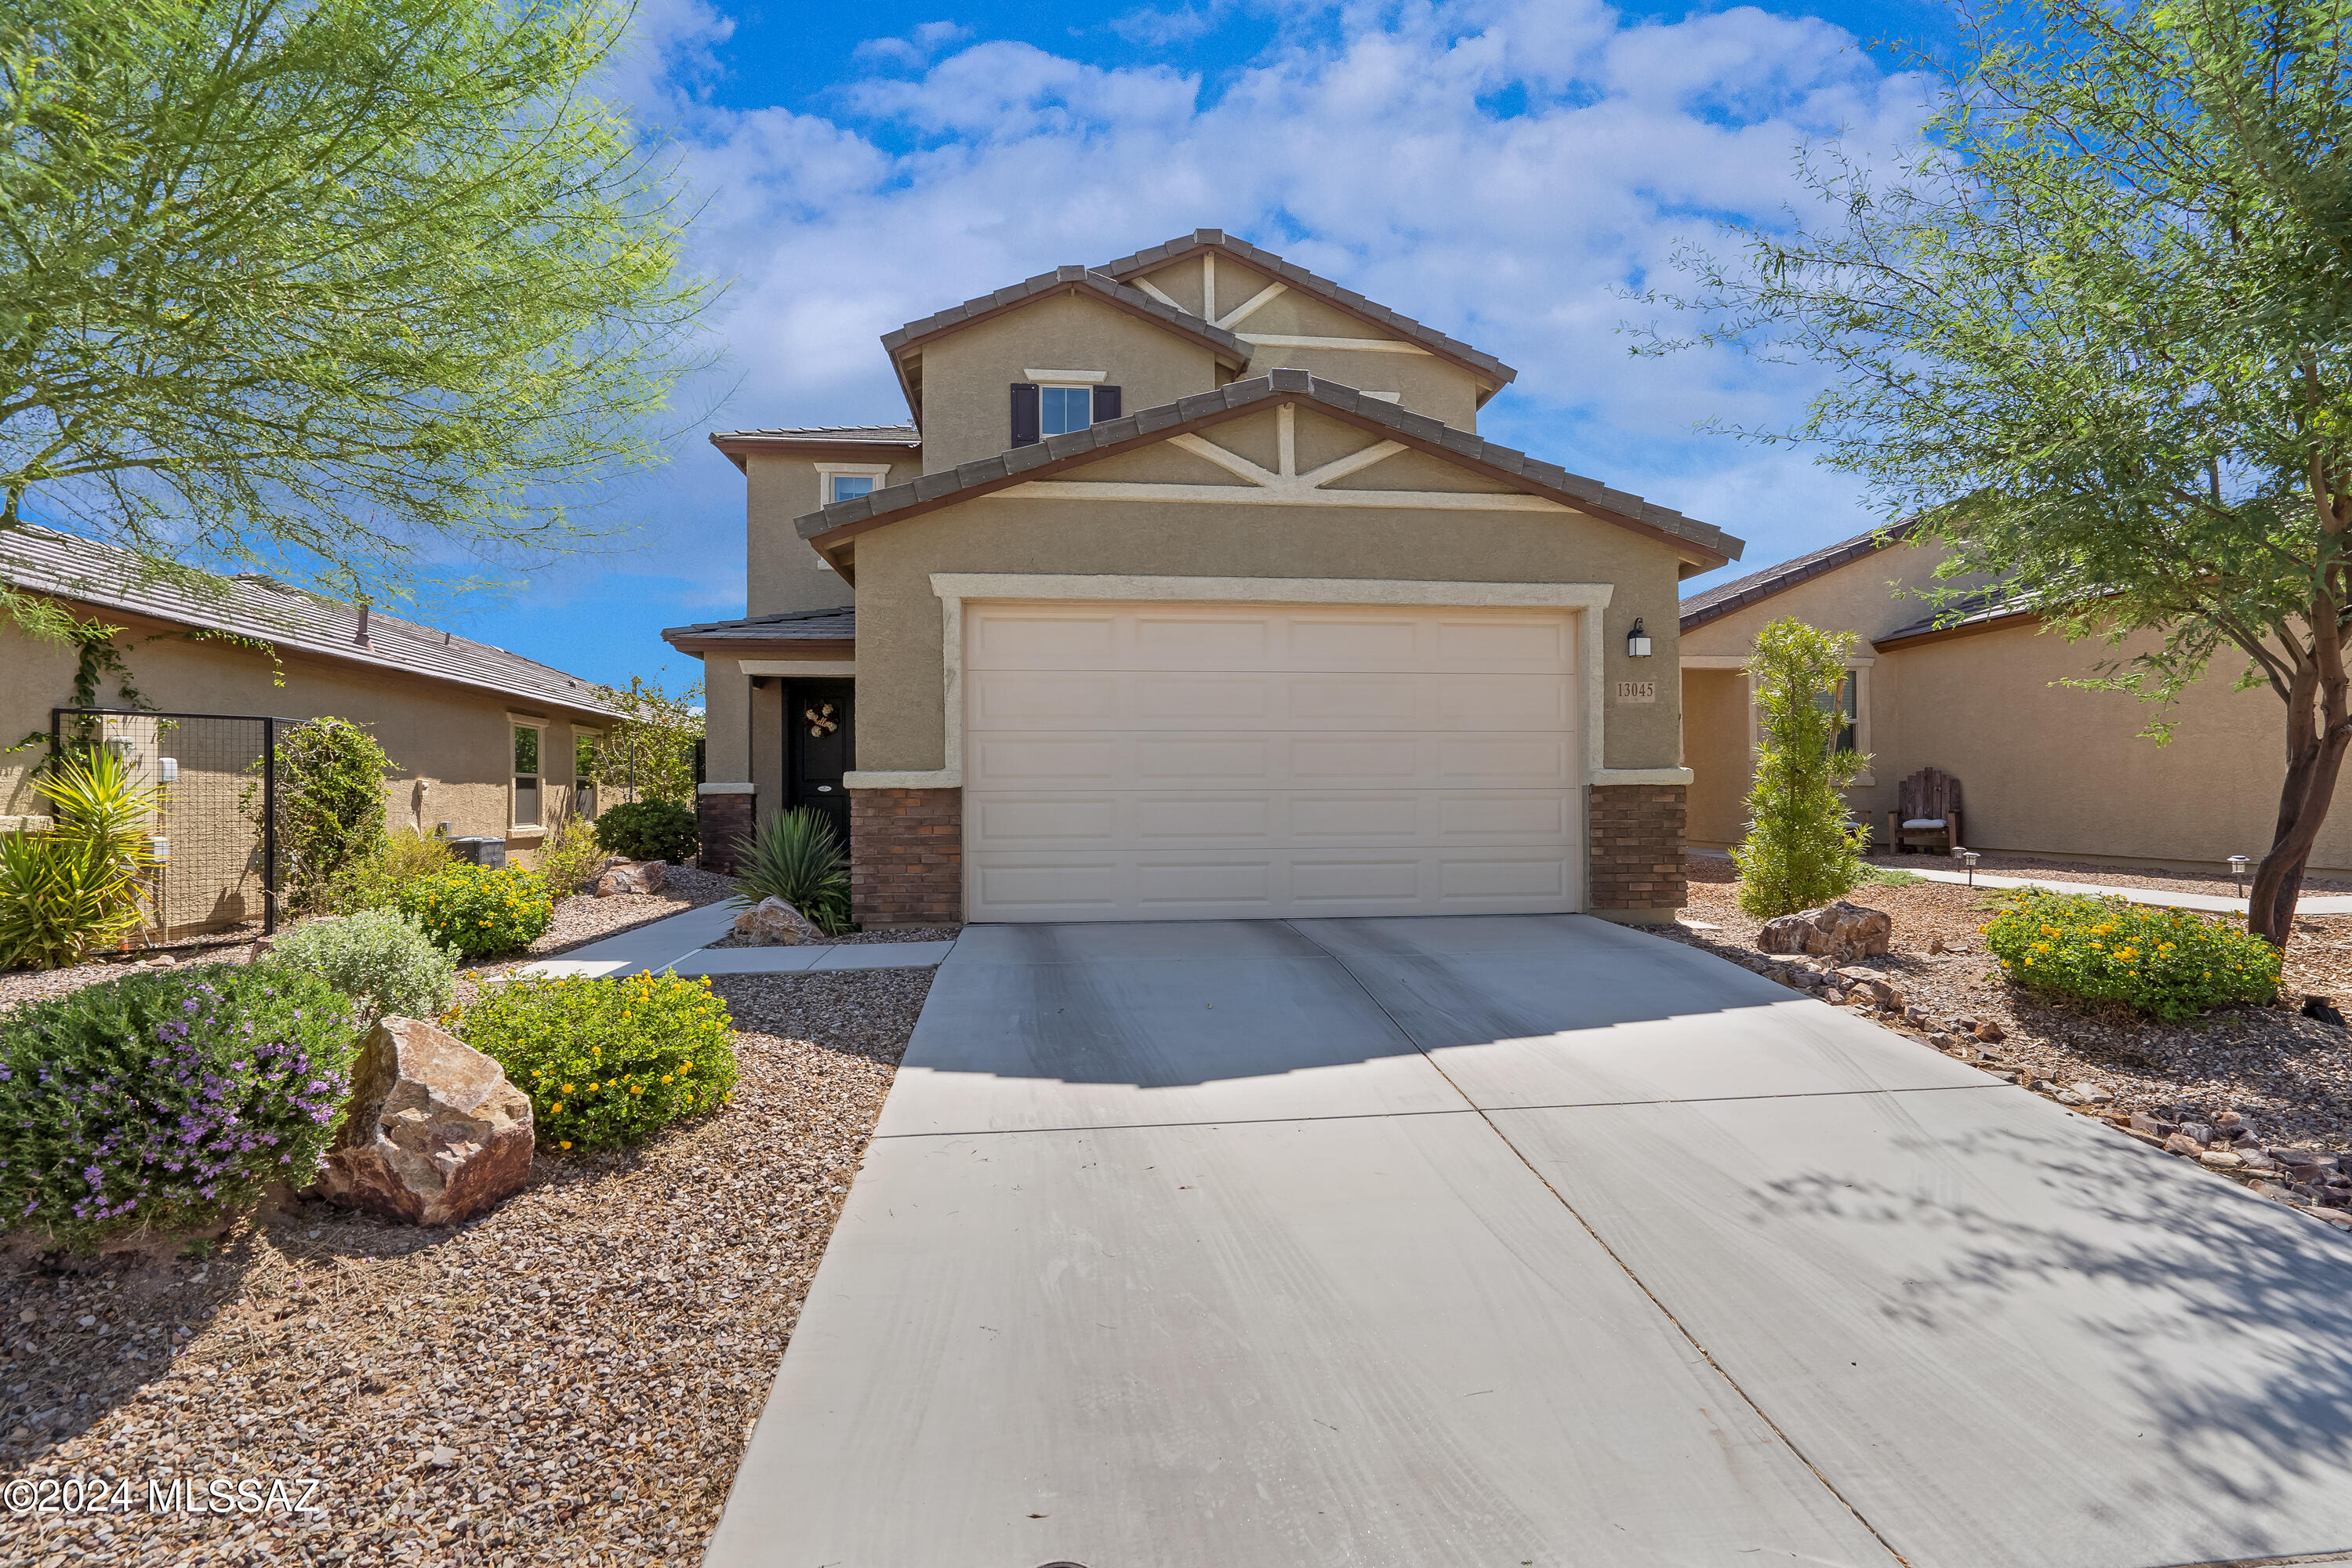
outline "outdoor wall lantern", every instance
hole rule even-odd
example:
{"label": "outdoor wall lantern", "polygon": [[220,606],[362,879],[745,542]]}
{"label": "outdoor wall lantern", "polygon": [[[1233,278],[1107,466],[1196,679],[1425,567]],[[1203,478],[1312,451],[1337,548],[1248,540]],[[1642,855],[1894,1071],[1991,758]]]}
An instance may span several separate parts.
{"label": "outdoor wall lantern", "polygon": [[1979,853],[1976,851],[1963,848],[1957,852],[1962,861],[1968,876],[1967,886],[1973,887],[1973,873],[1980,858]]}
{"label": "outdoor wall lantern", "polygon": [[1627,655],[1632,658],[1646,658],[1652,655],[1652,639],[1645,630],[1643,618],[1637,617],[1627,637]]}
{"label": "outdoor wall lantern", "polygon": [[2228,858],[2237,889],[2237,897],[2245,898],[2244,879],[2250,862],[2250,858],[2243,855],[2234,855]]}

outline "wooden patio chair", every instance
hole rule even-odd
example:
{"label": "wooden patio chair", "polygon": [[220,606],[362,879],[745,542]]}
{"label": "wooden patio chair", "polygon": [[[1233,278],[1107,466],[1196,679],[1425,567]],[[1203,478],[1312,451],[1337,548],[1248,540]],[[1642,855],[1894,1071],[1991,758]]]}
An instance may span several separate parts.
{"label": "wooden patio chair", "polygon": [[1898,854],[1914,843],[1925,845],[1930,852],[1952,853],[1960,844],[1960,784],[1957,779],[1940,770],[1928,766],[1900,781],[1897,792],[1897,806],[1888,814],[1888,847]]}

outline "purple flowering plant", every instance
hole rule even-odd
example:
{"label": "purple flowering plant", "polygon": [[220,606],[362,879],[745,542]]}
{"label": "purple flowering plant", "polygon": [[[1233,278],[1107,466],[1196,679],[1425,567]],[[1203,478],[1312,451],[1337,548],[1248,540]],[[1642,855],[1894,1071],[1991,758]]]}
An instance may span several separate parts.
{"label": "purple flowering plant", "polygon": [[0,1016],[0,1228],[37,1231],[55,1242],[85,1250],[110,1236],[146,1228],[168,1234],[205,1227],[257,1200],[273,1180],[301,1189],[314,1180],[335,1130],[361,1037],[356,1004],[315,975],[270,968],[219,964],[128,975]]}

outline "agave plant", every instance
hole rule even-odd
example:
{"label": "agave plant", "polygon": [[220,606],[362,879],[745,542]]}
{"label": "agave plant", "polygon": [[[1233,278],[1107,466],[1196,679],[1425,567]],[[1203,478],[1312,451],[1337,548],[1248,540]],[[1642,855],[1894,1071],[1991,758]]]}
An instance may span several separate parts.
{"label": "agave plant", "polygon": [[738,903],[753,904],[772,896],[791,904],[827,934],[839,934],[850,928],[849,884],[844,850],[826,816],[813,808],[802,807],[764,817],[751,834],[737,840]]}
{"label": "agave plant", "polygon": [[114,944],[138,930],[144,922],[136,882],[109,847],[98,841],[69,839],[57,833],[0,835],[0,968],[25,966],[46,968],[70,965],[90,951]]}

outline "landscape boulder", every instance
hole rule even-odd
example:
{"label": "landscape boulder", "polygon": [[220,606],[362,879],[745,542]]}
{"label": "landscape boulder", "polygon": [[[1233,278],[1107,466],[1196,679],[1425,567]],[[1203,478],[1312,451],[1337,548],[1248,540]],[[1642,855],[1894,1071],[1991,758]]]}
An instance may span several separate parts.
{"label": "landscape boulder", "polygon": [[1888,952],[1891,946],[1891,920],[1887,913],[1840,900],[1817,909],[1775,918],[1765,924],[1758,939],[1759,950],[1767,952],[1815,954],[1845,961]]}
{"label": "landscape boulder", "polygon": [[608,862],[596,878],[593,893],[599,898],[625,894],[648,894],[661,892],[666,883],[666,864],[659,860],[634,861],[617,858]]}
{"label": "landscape boulder", "polygon": [[535,1132],[529,1098],[508,1081],[499,1064],[428,1022],[386,1016],[373,1029],[353,1068],[352,1092],[318,1184],[319,1194],[332,1202],[417,1225],[448,1225],[472,1219],[522,1187],[530,1175]]}
{"label": "landscape boulder", "polygon": [[738,916],[733,928],[737,934],[750,937],[755,945],[793,945],[827,942],[824,933],[789,902],[771,896]]}

